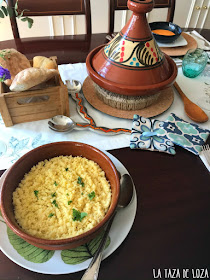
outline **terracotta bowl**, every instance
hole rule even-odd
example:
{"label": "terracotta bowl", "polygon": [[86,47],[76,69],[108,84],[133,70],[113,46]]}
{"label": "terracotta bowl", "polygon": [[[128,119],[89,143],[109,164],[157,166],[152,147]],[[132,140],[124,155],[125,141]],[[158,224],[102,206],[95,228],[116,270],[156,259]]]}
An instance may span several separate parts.
{"label": "terracotta bowl", "polygon": [[[17,235],[29,243],[43,249],[52,250],[56,250],[71,249],[86,243],[99,234],[113,214],[116,208],[118,201],[120,189],[120,185],[118,172],[109,157],[96,148],[86,144],[76,142],[72,142],[57,142],[41,146],[30,151],[24,155],[18,160],[15,163],[9,170],[2,185],[1,198],[1,207],[2,215],[6,223],[12,230]],[[100,223],[90,230],[80,235],[70,238],[58,240],[48,240],[34,237],[24,232],[15,220],[12,198],[12,194],[20,182],[23,178],[25,173],[29,172],[34,165],[41,161],[62,155],[82,156],[94,161],[104,170],[106,177],[110,183],[112,192],[112,197],[110,206],[104,218]]]}

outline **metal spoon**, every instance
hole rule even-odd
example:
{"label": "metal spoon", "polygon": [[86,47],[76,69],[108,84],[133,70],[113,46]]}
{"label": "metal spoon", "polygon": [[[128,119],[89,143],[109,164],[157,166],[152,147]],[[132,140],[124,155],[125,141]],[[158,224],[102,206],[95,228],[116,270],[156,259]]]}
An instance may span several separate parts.
{"label": "metal spoon", "polygon": [[199,123],[203,123],[207,121],[208,121],[208,117],[206,113],[197,105],[187,98],[186,96],[181,89],[177,83],[176,81],[174,84],[174,86],[180,95],[182,99],[184,104],[184,108],[187,115],[190,119],[194,121]]}
{"label": "metal spoon", "polygon": [[130,129],[120,128],[114,128],[112,129],[104,127],[97,127],[95,122],[92,117],[88,114],[87,109],[84,104],[83,95],[81,92],[82,86],[82,85],[79,81],[75,80],[65,80],[68,91],[70,94],[72,98],[76,103],[76,108],[78,113],[84,120],[88,122],[88,124],[84,124],[80,123],[81,124],[74,123],[77,125],[73,127],[77,129],[79,129],[75,127],[79,126],[81,130],[81,128],[87,128],[91,130],[100,134],[104,134],[115,135],[123,133],[130,134],[131,130]]}
{"label": "metal spoon", "polygon": [[[77,124],[70,118],[66,116],[62,115],[59,115],[52,117],[50,121],[48,121],[49,128],[50,128],[55,131],[62,132],[69,132],[73,130],[74,129],[83,129],[83,127],[77,126]],[[87,123],[81,123],[81,125],[87,125]]]}
{"label": "metal spoon", "polygon": [[68,91],[70,94],[78,92],[80,92],[80,91],[82,87],[82,83],[81,85],[80,81],[76,80],[66,80],[66,84]]}
{"label": "metal spoon", "polygon": [[115,135],[119,134],[124,133],[130,134],[131,131],[129,129],[117,128],[110,129],[110,128],[103,127],[99,127],[92,125],[88,123],[77,123],[75,122],[70,118],[66,116],[62,115],[56,115],[58,116],[54,116],[50,121],[48,121],[49,128],[55,131],[60,132],[70,132],[74,129],[79,130],[89,129],[94,132],[105,135],[109,134],[110,135]]}
{"label": "metal spoon", "polygon": [[105,231],[98,249],[91,262],[88,268],[81,279],[82,280],[96,280],[98,277],[99,270],[105,244],[113,221],[116,213],[118,210],[126,207],[131,203],[133,196],[134,191],[134,187],[132,179],[128,174],[124,174],[121,178],[121,184],[119,200],[118,202],[117,209],[108,224]]}

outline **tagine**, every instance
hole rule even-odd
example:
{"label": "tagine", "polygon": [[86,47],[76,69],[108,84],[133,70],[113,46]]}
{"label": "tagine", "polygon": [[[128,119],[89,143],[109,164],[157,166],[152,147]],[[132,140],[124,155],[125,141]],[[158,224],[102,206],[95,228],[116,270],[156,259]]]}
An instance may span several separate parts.
{"label": "tagine", "polygon": [[149,106],[156,101],[160,94],[161,90],[171,86],[175,80],[177,75],[177,67],[171,58],[160,50],[153,36],[147,21],[146,14],[152,10],[154,6],[154,1],[150,0],[128,0],[128,7],[133,13],[129,21],[119,33],[106,45],[100,46],[90,52],[86,60],[87,70],[91,79],[95,84],[98,97],[105,103],[113,107],[120,107],[121,103],[130,103],[126,110],[133,110],[134,106],[139,109]]}

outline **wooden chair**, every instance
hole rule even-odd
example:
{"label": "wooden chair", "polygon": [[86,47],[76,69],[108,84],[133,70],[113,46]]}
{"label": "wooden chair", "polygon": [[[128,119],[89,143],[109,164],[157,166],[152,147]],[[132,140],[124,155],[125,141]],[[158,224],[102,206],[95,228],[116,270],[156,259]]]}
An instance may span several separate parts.
{"label": "wooden chair", "polygon": [[[18,7],[22,12],[25,8],[24,16],[43,16],[64,15],[85,15],[86,21],[86,34],[92,34],[91,21],[90,0],[18,0]],[[16,19],[14,11],[10,19],[13,33],[15,39],[20,38]],[[10,7],[14,7],[16,0],[7,0],[7,2]]]}
{"label": "wooden chair", "polygon": [[[128,10],[127,4],[127,0],[109,0],[109,7],[110,5],[109,14],[109,33],[113,33],[114,31],[114,27],[115,11],[118,10]],[[168,8],[167,21],[172,22],[173,22],[174,15],[175,9],[175,1],[177,0],[154,0],[155,3],[154,8]]]}

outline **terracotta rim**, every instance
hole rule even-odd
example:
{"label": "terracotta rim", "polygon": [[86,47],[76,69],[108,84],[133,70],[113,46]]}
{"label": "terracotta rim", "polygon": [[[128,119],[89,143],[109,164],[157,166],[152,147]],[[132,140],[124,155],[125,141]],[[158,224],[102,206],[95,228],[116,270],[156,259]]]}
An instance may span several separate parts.
{"label": "terracotta rim", "polygon": [[65,144],[70,143],[74,146],[84,146],[89,149],[93,150],[97,153],[102,157],[106,159],[113,171],[113,175],[117,178],[119,178],[118,172],[115,166],[111,160],[108,156],[98,149],[90,145],[78,142],[66,141],[61,142],[56,142],[40,146],[30,151],[17,160],[14,164],[9,170],[5,177],[2,187],[1,192],[1,209],[2,215],[6,223],[12,230],[12,231],[25,240],[30,241],[34,243],[46,245],[63,245],[81,240],[93,234],[103,227],[111,217],[116,209],[120,191],[120,183],[118,179],[117,181],[116,188],[117,194],[116,198],[114,202],[108,210],[104,218],[100,223],[90,230],[84,233],[74,237],[62,239],[55,240],[51,240],[39,238],[30,235],[24,232],[15,225],[10,219],[7,215],[4,204],[4,200],[7,194],[6,191],[6,183],[7,179],[13,171],[13,167],[17,165],[22,161],[29,157],[34,153],[39,152],[43,149],[48,146],[55,145],[61,145]]}
{"label": "terracotta rim", "polygon": [[128,91],[129,92],[133,94],[129,94],[134,96],[143,95],[151,95],[156,93],[160,90],[170,86],[174,81],[176,79],[177,73],[177,67],[175,63],[169,56],[165,54],[165,57],[167,60],[172,69],[172,74],[169,79],[166,80],[160,83],[154,84],[155,85],[150,85],[148,90],[148,85],[142,86],[130,86],[122,84],[120,84],[107,80],[99,75],[94,69],[92,65],[92,60],[94,56],[98,51],[106,45],[102,45],[92,50],[88,55],[86,61],[87,70],[89,75],[94,82],[105,89],[110,91],[113,92],[124,95],[127,95]]}

